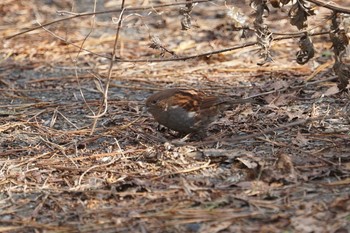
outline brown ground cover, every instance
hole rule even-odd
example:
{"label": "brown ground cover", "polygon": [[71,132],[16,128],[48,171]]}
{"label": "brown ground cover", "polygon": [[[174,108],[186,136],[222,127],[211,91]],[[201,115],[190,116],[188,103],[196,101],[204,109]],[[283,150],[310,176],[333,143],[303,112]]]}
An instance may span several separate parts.
{"label": "brown ground cover", "polygon": [[[26,1],[4,0],[0,4],[0,168],[0,232],[339,232],[350,232],[350,110],[349,93],[337,90],[337,78],[332,69],[334,58],[328,34],[312,36],[316,52],[315,57],[302,66],[295,62],[295,55],[298,50],[298,38],[283,39],[272,42],[270,51],[273,61],[262,66],[256,65],[261,61],[255,36],[241,38],[241,30],[235,31],[228,11],[235,12],[232,8],[234,1],[216,1],[196,4],[191,13],[191,30],[181,30],[183,15],[179,14],[180,5],[125,11],[117,43],[116,56],[125,60],[116,60],[110,70],[110,57],[113,50],[120,12],[83,16],[55,23],[10,39],[6,37],[35,26],[70,16],[69,12],[93,12],[93,1]],[[157,129],[157,124],[144,109],[144,100],[155,91],[173,87],[198,88],[212,94],[245,97],[254,96],[262,101],[259,105],[241,105],[225,112],[208,128],[208,136],[199,141],[192,137],[183,143],[177,134],[163,128]],[[288,22],[288,5],[282,9],[271,8],[266,21],[276,38],[282,33],[297,34],[298,30]],[[316,15],[309,18],[308,22],[314,33],[329,30],[328,9],[318,7]],[[252,25],[254,17],[247,0],[234,6],[245,15],[247,24]],[[104,1],[97,4],[96,12],[120,8],[121,1]],[[127,7],[157,6],[171,1],[127,1]],[[190,59],[181,58],[234,47],[240,48]],[[96,118],[100,112],[108,82],[108,107],[105,113]],[[349,9],[349,3],[334,1]]]}

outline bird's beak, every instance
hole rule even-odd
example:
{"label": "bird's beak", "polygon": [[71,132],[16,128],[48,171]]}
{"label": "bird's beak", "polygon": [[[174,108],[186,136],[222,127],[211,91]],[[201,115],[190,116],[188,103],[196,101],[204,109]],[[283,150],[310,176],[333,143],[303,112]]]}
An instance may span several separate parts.
{"label": "bird's beak", "polygon": [[142,113],[143,114],[147,114],[149,109],[145,104],[141,109]]}

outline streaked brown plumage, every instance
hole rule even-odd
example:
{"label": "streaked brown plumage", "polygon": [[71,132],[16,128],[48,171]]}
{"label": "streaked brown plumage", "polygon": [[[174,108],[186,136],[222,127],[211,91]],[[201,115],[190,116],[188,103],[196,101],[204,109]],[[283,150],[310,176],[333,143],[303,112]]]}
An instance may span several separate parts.
{"label": "streaked brown plumage", "polygon": [[197,133],[206,129],[209,124],[215,120],[220,111],[225,110],[230,106],[255,101],[252,99],[236,99],[225,97],[220,97],[209,95],[201,91],[190,89],[168,89],[156,93],[150,96],[146,101],[146,106],[157,122],[173,130],[183,133]]}

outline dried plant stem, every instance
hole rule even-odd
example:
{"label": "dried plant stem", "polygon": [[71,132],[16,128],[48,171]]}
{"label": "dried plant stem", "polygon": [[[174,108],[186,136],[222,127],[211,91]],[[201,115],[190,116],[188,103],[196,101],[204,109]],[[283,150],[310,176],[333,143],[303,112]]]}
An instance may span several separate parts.
{"label": "dried plant stem", "polygon": [[[92,12],[76,14],[70,13],[69,14],[73,14],[73,16],[71,16],[40,25],[21,32],[15,34],[10,36],[6,37],[6,39],[11,39],[20,35],[45,27],[61,22],[69,20],[80,17],[95,15],[120,12],[122,11],[122,9],[114,9],[112,10],[96,12]],[[123,10],[125,10],[129,11],[127,12],[137,11],[148,10],[166,7],[172,6],[185,5],[191,3],[198,3],[209,2],[213,0],[196,0],[198,1],[194,1],[188,2],[189,1],[175,3],[167,4],[163,4],[150,6],[142,7],[132,7]],[[67,12],[60,12],[59,13],[63,14],[67,14],[69,13]]]}
{"label": "dried plant stem", "polygon": [[94,131],[99,117],[103,116],[106,113],[108,105],[108,91],[110,83],[112,73],[112,69],[115,61],[117,44],[118,42],[120,31],[123,17],[125,10],[124,3],[125,5],[125,0],[123,0],[121,6],[122,11],[121,12],[118,21],[117,31],[115,37],[112,54],[112,59],[111,59],[108,71],[108,76],[107,78],[105,88],[104,86],[103,100],[99,108],[98,113],[95,117],[94,115],[94,120],[91,131],[92,135]]}

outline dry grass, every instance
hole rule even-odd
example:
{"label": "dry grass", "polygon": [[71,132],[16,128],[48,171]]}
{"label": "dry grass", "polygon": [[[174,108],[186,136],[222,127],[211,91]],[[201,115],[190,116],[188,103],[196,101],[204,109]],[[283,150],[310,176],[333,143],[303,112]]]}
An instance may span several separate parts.
{"label": "dry grass", "polygon": [[[349,94],[334,92],[335,83],[331,68],[333,61],[329,53],[330,43],[326,35],[313,38],[318,53],[314,60],[303,66],[295,64],[296,40],[282,40],[273,44],[272,49],[275,61],[263,67],[257,66],[257,46],[251,46],[203,58],[168,62],[116,62],[113,67],[108,95],[108,110],[97,122],[96,129],[92,132],[93,116],[100,106],[110,62],[104,57],[93,55],[61,41],[42,29],[8,40],[2,39],[32,25],[36,17],[45,22],[54,20],[56,9],[70,10],[71,1],[53,1],[53,5],[45,5],[43,1],[22,1],[6,0],[0,7],[1,16],[0,94],[0,232],[282,232],[349,232],[350,192],[350,146]],[[194,27],[191,31],[181,31],[177,6],[136,12],[142,16],[126,14],[118,43],[117,55],[127,59],[159,59],[159,51],[149,48],[149,34],[158,36],[165,47],[181,56],[188,56],[254,42],[254,37],[246,40],[239,39],[239,32],[216,29],[231,23],[224,17],[227,9],[222,2],[214,4],[198,4],[192,14]],[[266,104],[259,106],[242,106],[226,112],[209,130],[208,137],[201,141],[190,140],[180,145],[178,136],[166,130],[157,131],[157,125],[149,115],[143,111],[144,99],[154,91],[175,86],[200,88],[219,95],[251,96],[259,94]],[[110,17],[119,17],[119,12],[97,16],[91,27],[91,15],[48,27],[50,32],[95,53],[106,56],[111,54],[116,26]],[[282,13],[273,11],[271,15],[281,19],[279,24],[274,24],[274,30],[294,31]],[[93,5],[77,1],[76,11],[91,11]],[[112,1],[107,1],[105,7],[120,7]],[[242,10],[248,14],[252,11],[242,3]],[[93,33],[83,41],[92,27]],[[173,58],[167,52],[164,58]],[[144,6],[153,1],[143,1]],[[134,7],[139,1],[131,1]]]}

